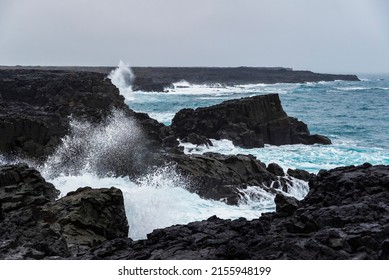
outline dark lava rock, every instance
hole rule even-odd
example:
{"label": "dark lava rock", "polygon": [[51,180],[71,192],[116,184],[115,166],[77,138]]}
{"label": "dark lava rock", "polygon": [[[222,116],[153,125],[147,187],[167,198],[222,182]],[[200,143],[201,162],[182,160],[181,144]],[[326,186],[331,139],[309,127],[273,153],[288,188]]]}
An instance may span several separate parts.
{"label": "dark lava rock", "polygon": [[[135,78],[133,87],[135,90],[150,91],[157,91],[162,92],[171,87],[173,83],[179,82],[183,80],[193,84],[223,85],[227,85],[231,86],[236,85],[262,83],[270,84],[277,83],[297,83],[340,80],[359,81],[358,77],[354,75],[340,75],[315,73],[308,71],[296,71],[289,68],[277,67],[187,67],[133,67]],[[111,69],[106,69],[107,73]]]}
{"label": "dark lava rock", "polygon": [[288,175],[301,180],[305,181],[309,181],[311,177],[314,177],[315,175],[315,174],[307,172],[307,171],[300,169],[288,169],[287,172]]}
{"label": "dark lava rock", "polygon": [[311,190],[305,199],[299,202],[291,198],[277,196],[277,212],[264,214],[261,218],[248,221],[242,218],[237,220],[224,220],[214,217],[204,221],[190,223],[186,225],[178,225],[163,229],[154,230],[146,240],[131,242],[126,239],[117,239],[105,242],[94,248],[81,258],[110,259],[298,259],[388,259],[389,213],[389,166],[372,166],[367,165],[344,167],[322,172],[310,181]]}
{"label": "dark lava rock", "polygon": [[112,110],[117,110],[123,113],[126,117],[135,121],[142,128],[144,135],[140,148],[144,148],[141,153],[146,163],[148,158],[153,159],[164,146],[177,147],[178,143],[162,141],[171,135],[170,129],[151,118],[146,114],[133,112],[124,102],[124,97],[119,94],[118,90],[110,81],[105,74],[101,73],[50,70],[32,70],[20,69],[18,70],[0,70],[0,152],[5,154],[31,158],[37,160],[43,161],[47,156],[52,154],[61,142],[62,138],[70,132],[70,116],[74,119],[81,121],[86,121],[93,124],[100,124],[106,122],[112,115]]}
{"label": "dark lava rock", "polygon": [[296,198],[292,197],[288,197],[284,195],[281,194],[277,194],[275,198],[276,210],[277,214],[283,216],[289,216],[291,215],[297,210],[299,206],[299,202]]}
{"label": "dark lava rock", "polygon": [[173,117],[171,128],[180,139],[192,140],[188,136],[192,134],[196,134],[200,137],[204,137],[214,139],[227,139],[232,141],[235,145],[247,148],[263,147],[266,144],[278,145],[293,144],[330,144],[331,142],[327,137],[318,135],[310,135],[309,131],[306,124],[292,117],[288,117],[281,105],[278,94],[269,94],[234,100],[225,101],[220,104],[203,108],[181,110]]}
{"label": "dark lava rock", "polygon": [[128,237],[128,226],[124,210],[123,197],[121,191],[115,188],[105,189],[97,189],[83,188],[69,194],[59,200],[55,200],[59,193],[52,184],[46,182],[35,169],[30,168],[25,164],[1,166],[0,171],[0,203],[2,216],[0,220],[0,259],[23,259],[64,258],[80,256],[87,250],[107,240]]}
{"label": "dark lava rock", "polygon": [[[327,81],[343,80],[352,81],[360,81],[356,75],[345,75],[316,73],[309,71],[294,70],[290,68],[278,67],[132,67],[135,77],[133,84],[133,90],[164,92],[167,89],[172,87],[172,84],[184,80],[193,84],[224,85],[232,86],[236,85],[262,83],[268,84],[279,83],[297,83]],[[62,70],[78,72],[91,72],[108,75],[115,67],[87,67],[83,66],[73,67],[41,66],[37,67],[29,66],[18,66],[14,67],[10,66],[0,66],[0,69],[9,70],[38,70],[55,71]]]}
{"label": "dark lava rock", "polygon": [[277,176],[285,176],[285,174],[282,168],[282,167],[275,163],[270,163],[267,168],[267,172],[268,171],[273,174]]}
{"label": "dark lava rock", "polygon": [[[169,155],[169,161],[176,163],[177,170],[187,178],[187,187],[190,191],[198,194],[202,197],[207,199],[220,200],[232,205],[237,205],[242,198],[242,190],[249,186],[264,187],[271,192],[274,181],[279,181],[277,177],[266,169],[266,165],[261,162],[251,155],[224,155],[216,153],[206,153],[203,155]],[[282,188],[286,183],[279,182],[278,188]]]}
{"label": "dark lava rock", "polygon": [[0,166],[0,202],[2,210],[6,216],[10,212],[28,206],[40,206],[56,199],[59,193],[52,184],[45,182],[45,181],[37,170],[30,168],[25,164],[21,164],[14,166]]}

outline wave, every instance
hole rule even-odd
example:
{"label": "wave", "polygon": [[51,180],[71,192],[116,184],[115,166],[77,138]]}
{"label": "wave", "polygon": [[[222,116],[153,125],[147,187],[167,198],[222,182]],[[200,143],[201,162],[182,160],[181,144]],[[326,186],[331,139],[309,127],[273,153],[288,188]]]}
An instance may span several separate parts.
{"label": "wave", "polygon": [[257,157],[258,159],[267,164],[274,162],[278,164],[285,170],[289,168],[294,169],[303,169],[315,173],[319,172],[322,169],[331,169],[341,166],[362,164],[366,162],[373,164],[389,164],[389,154],[387,150],[382,148],[368,147],[359,146],[356,142],[344,139],[334,139],[333,145],[304,145],[300,144],[279,146],[267,145],[263,148],[250,149],[246,149],[235,146],[230,140],[217,140],[211,139],[213,146],[208,147],[204,145],[199,146],[189,143],[179,143],[184,149],[184,153],[191,154],[196,153],[203,154],[207,152],[213,152],[230,155],[237,154],[251,154]]}
{"label": "wave", "polygon": [[[162,228],[177,224],[185,224],[206,219],[213,215],[226,219],[235,219],[243,217],[249,220],[257,218],[263,213],[275,210],[274,192],[269,192],[257,186],[250,186],[242,191],[239,206],[232,206],[220,201],[202,199],[196,194],[189,192],[186,188],[187,182],[186,178],[177,173],[173,166],[164,166],[136,180],[131,180],[127,177],[100,177],[92,173],[85,173],[78,175],[62,175],[50,180],[61,192],[62,196],[78,187],[87,186],[98,188],[115,186],[123,192],[126,214],[129,225],[129,237],[134,240],[145,239],[147,234],[158,228]],[[292,195],[300,199],[308,193],[308,183],[296,179],[290,182],[289,193],[278,190],[274,191],[288,195]]]}
{"label": "wave", "polygon": [[121,95],[124,96],[127,101],[129,101],[133,100],[132,87],[133,80],[135,79],[135,76],[132,71],[129,65],[129,64],[122,62],[124,61],[119,61],[118,67],[116,69],[112,70],[108,77],[111,81],[113,85],[114,85],[118,88]]}
{"label": "wave", "polygon": [[389,90],[389,87],[352,87],[354,86],[349,87],[345,86],[347,87],[335,87],[334,89],[341,91],[377,91],[377,90],[381,91],[385,91]]}
{"label": "wave", "polygon": [[107,117],[106,121],[100,124],[93,124],[89,122],[71,119],[70,124],[70,133],[64,137],[61,144],[39,169],[45,178],[51,178],[59,176],[60,174],[71,175],[78,175],[89,172],[103,176],[114,173],[119,170],[126,170],[127,166],[141,165],[140,158],[140,150],[145,137],[142,131],[135,121],[128,117],[122,111],[114,110],[111,115]]}

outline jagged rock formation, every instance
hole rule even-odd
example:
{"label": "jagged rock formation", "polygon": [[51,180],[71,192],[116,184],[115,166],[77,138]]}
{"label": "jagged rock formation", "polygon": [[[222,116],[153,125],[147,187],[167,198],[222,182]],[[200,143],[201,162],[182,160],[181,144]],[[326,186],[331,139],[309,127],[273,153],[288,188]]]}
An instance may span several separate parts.
{"label": "jagged rock formation", "polygon": [[216,153],[206,153],[203,155],[170,155],[169,160],[176,163],[176,169],[188,179],[188,189],[206,199],[222,200],[228,204],[237,205],[242,197],[242,190],[249,186],[255,186],[259,188],[265,188],[267,191],[274,192],[279,188],[288,193],[288,183],[290,184],[291,177],[277,178],[278,173],[274,173],[266,169],[266,165],[251,155],[224,155]]}
{"label": "jagged rock formation", "polygon": [[389,166],[373,166],[366,164],[359,166],[343,167],[321,172],[310,180],[310,193],[301,201],[279,194],[275,196],[276,212],[264,214],[258,219],[248,221],[242,218],[237,220],[223,220],[213,216],[207,220],[155,230],[150,234],[146,240],[134,241],[126,237],[128,233],[128,226],[124,211],[122,192],[116,188],[102,189],[81,188],[56,201],[57,191],[52,184],[46,183],[37,171],[23,164],[14,166],[2,166],[0,170],[0,259],[184,259],[389,259],[389,236]]}
{"label": "jagged rock formation", "polygon": [[359,81],[358,77],[354,75],[339,75],[314,73],[310,71],[296,71],[289,68],[277,67],[233,67],[229,68],[223,67],[134,67],[135,79],[133,88],[136,90],[149,91],[157,91],[161,92],[172,86],[172,84],[183,80],[193,84],[218,84],[231,86],[236,85],[262,83],[268,84],[279,83],[297,83],[340,80]]}
{"label": "jagged rock formation", "polygon": [[56,201],[59,191],[51,184],[46,182],[35,169],[30,168],[24,164],[13,166],[0,166],[0,208],[2,213],[0,220],[0,259],[31,259],[75,257],[89,249],[100,244],[104,241],[128,236],[128,226],[125,214],[122,194],[120,190],[114,188],[104,189],[81,188]]}
{"label": "jagged rock formation", "polygon": [[176,135],[182,139],[189,141],[194,137],[187,137],[194,134],[203,137],[215,139],[227,139],[232,141],[235,145],[247,148],[262,147],[266,144],[278,145],[291,144],[330,144],[331,142],[327,137],[319,135],[310,135],[307,125],[295,118],[288,117],[281,105],[281,103],[277,94],[271,94],[226,101],[220,104],[203,108],[180,110],[173,119],[171,126]]}
{"label": "jagged rock formation", "polygon": [[360,166],[343,167],[321,172],[318,176],[310,181],[310,191],[306,198],[300,202],[292,198],[277,195],[275,200],[278,212],[263,214],[261,218],[249,221],[242,218],[237,220],[224,220],[214,217],[204,221],[155,230],[148,236],[147,240],[133,241],[126,239],[117,239],[105,242],[94,248],[83,257],[98,259],[389,259],[389,166],[373,166],[367,164]]}
{"label": "jagged rock formation", "polygon": [[[231,86],[236,85],[262,83],[268,84],[279,83],[297,83],[327,81],[341,80],[354,81],[359,81],[358,77],[354,75],[328,74],[316,73],[309,71],[300,71],[282,67],[132,67],[135,77],[133,88],[135,90],[164,92],[167,88],[173,87],[171,84],[184,80],[190,83],[197,84],[214,84],[227,85]],[[0,69],[16,69],[61,70],[81,72],[85,71],[88,72],[102,73],[108,75],[115,67],[8,67],[0,66]]]}
{"label": "jagged rock formation", "polygon": [[0,152],[38,159],[42,159],[53,153],[60,141],[69,131],[69,117],[71,116],[76,119],[96,123],[102,122],[116,108],[135,120],[142,127],[146,136],[143,145],[149,148],[161,146],[164,138],[170,135],[165,126],[150,118],[145,114],[132,112],[124,102],[124,97],[120,95],[116,87],[112,85],[110,81],[105,74],[97,73],[66,71],[13,70],[0,70]]}

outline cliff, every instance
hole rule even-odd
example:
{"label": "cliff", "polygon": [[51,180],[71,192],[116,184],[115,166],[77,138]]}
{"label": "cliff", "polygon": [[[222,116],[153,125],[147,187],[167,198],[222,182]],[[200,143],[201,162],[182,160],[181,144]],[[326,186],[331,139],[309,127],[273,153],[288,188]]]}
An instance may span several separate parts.
{"label": "cliff", "polygon": [[232,141],[235,145],[247,148],[262,147],[266,144],[278,145],[293,144],[331,144],[331,142],[327,137],[319,135],[311,135],[306,124],[294,118],[287,116],[281,105],[281,103],[277,94],[271,94],[226,101],[220,104],[204,108],[190,109],[184,109],[178,112],[173,119],[171,126],[177,136],[187,142],[198,144],[195,140],[207,138],[218,139],[227,139]]}

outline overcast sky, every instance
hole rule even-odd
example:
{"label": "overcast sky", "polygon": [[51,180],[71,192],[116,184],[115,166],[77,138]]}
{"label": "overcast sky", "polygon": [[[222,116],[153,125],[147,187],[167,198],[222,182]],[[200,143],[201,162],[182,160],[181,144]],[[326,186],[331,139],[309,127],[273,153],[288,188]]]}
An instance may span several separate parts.
{"label": "overcast sky", "polygon": [[352,73],[389,72],[389,1],[385,0],[0,0],[0,65],[117,65],[118,61],[122,60],[134,66],[283,66],[322,72],[348,72]]}

